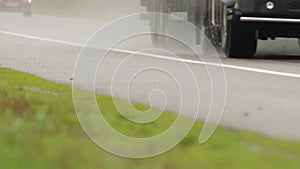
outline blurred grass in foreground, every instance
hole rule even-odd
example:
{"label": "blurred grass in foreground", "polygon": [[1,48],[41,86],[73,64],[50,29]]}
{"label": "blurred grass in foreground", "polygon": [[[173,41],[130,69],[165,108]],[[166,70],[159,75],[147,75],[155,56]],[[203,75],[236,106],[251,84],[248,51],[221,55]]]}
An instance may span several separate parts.
{"label": "blurred grass in foreground", "polygon": [[[202,126],[202,122],[198,122],[190,133],[182,143],[172,150],[160,156],[153,158],[137,160],[121,158],[110,154],[104,151],[94,144],[86,135],[83,131],[78,121],[73,107],[71,91],[71,87],[57,84],[29,75],[5,69],[0,69],[0,169],[7,169],[97,169],[203,169],[285,169],[293,169],[300,168],[300,143],[267,138],[263,136],[247,132],[233,132],[223,128],[219,128],[215,134],[206,144],[202,145],[198,144],[198,136]],[[103,113],[112,126],[117,128],[122,132],[131,135],[154,135],[162,131],[171,125],[176,116],[168,113],[166,113],[158,120],[150,125],[135,125],[124,120],[118,113],[112,103],[112,99],[105,96],[97,96]],[[142,110],[147,109],[147,106],[137,105],[136,107]]]}

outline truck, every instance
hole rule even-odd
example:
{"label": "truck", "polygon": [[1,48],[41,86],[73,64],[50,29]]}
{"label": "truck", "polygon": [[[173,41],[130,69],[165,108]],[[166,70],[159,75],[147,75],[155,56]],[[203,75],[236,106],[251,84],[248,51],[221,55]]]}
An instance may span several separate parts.
{"label": "truck", "polygon": [[26,17],[30,17],[32,13],[32,9],[31,11],[32,5],[32,0],[0,0],[0,11],[7,12],[21,12]]}
{"label": "truck", "polygon": [[[186,13],[186,19],[192,23],[208,37],[213,44],[221,47],[227,57],[236,58],[249,58],[254,56],[256,52],[258,40],[274,40],[277,38],[297,38],[300,47],[300,0],[140,0],[141,5],[145,7],[148,12],[155,12],[171,14],[174,13],[182,12]],[[152,17],[154,18],[148,18],[150,21],[151,30],[166,29],[167,25],[162,18]],[[153,34],[152,39],[153,44],[160,43],[157,35]]]}

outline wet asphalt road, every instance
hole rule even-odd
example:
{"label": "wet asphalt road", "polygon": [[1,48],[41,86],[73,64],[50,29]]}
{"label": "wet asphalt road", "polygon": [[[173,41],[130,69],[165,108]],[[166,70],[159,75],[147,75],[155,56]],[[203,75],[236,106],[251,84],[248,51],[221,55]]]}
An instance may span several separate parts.
{"label": "wet asphalt road", "polygon": [[[221,124],[234,130],[248,130],[279,138],[300,140],[300,78],[274,74],[275,75],[238,69],[225,68],[227,97],[225,109]],[[80,53],[81,47],[59,43],[43,41],[0,33],[0,66],[33,74],[57,82],[65,84],[71,84],[75,67],[76,60]],[[75,19],[40,16],[34,16],[30,18],[22,18],[23,15],[0,13],[0,31],[9,32],[55,40],[84,44],[92,34],[110,20]],[[255,59],[231,59],[223,57],[220,52],[222,63],[247,68],[255,68],[262,70],[289,73],[296,75],[300,74],[300,49],[297,45],[297,41],[293,39],[281,39],[270,42],[259,42],[259,48]],[[130,85],[130,98],[135,101],[143,103],[150,104],[148,97],[149,92],[154,88],[163,90],[168,99],[166,106],[167,110],[178,112],[180,103],[180,88],[171,77],[160,71],[150,70],[139,74]],[[121,52],[110,52],[100,65],[99,72],[96,77],[96,88],[98,93],[111,95],[111,79],[120,64],[129,55]],[[199,119],[204,120],[210,107],[211,89],[208,75],[203,65],[195,63],[187,63],[196,79],[177,71],[182,76],[186,76],[186,83],[196,80],[199,85],[201,104]],[[155,65],[162,63],[172,68],[176,67],[180,62],[149,57],[141,55],[136,56],[128,60],[128,65],[147,63]],[[152,47],[148,36],[138,38],[119,44],[116,48],[135,50]],[[114,85],[117,97],[126,97],[118,89],[127,84],[118,83]],[[200,60],[194,56],[181,54],[180,57],[190,60]],[[128,70],[132,67],[127,66]]]}

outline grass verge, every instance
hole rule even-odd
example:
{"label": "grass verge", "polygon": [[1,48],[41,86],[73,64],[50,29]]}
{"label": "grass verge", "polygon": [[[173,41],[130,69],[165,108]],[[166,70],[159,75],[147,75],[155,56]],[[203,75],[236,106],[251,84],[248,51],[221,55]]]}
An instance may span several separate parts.
{"label": "grass verge", "polygon": [[[83,131],[78,121],[73,107],[71,91],[71,87],[53,83],[34,76],[5,69],[0,69],[0,169],[9,169],[83,169],[147,169],[216,169],[284,169],[282,168],[295,169],[300,167],[300,143],[267,138],[257,134],[246,132],[233,132],[220,127],[210,141],[203,145],[198,144],[198,135],[202,126],[202,122],[197,122],[193,129],[185,139],[177,146],[172,150],[158,157],[137,160],[121,158],[113,155],[104,151],[92,142]],[[113,105],[111,97],[101,96],[97,96],[98,102],[101,103],[101,110],[112,126],[120,129],[120,131],[130,135],[152,135],[158,133],[170,125],[176,117],[169,113],[164,113],[163,117],[148,126],[136,125],[125,121],[118,113]],[[140,109],[147,109],[147,106],[135,105]]]}

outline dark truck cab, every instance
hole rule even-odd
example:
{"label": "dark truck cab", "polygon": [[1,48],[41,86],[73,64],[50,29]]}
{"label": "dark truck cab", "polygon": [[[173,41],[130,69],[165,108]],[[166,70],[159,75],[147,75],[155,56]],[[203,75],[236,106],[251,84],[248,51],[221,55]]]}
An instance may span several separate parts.
{"label": "dark truck cab", "polygon": [[256,51],[258,39],[265,40],[271,39],[273,40],[278,37],[289,38],[300,38],[300,0],[222,0],[216,8],[220,8],[217,10],[224,12],[219,12],[222,18],[220,34],[221,36],[221,43],[226,55],[230,57],[250,57],[254,55]]}
{"label": "dark truck cab", "polygon": [[296,18],[300,16],[300,0],[271,0],[273,1],[267,0],[237,0],[239,1],[234,1],[237,5],[237,10],[238,10],[244,15],[266,16],[281,17],[292,17],[292,18],[296,17]]}
{"label": "dark truck cab", "polygon": [[[193,23],[208,36],[215,45],[220,45],[228,57],[242,58],[251,57],[256,53],[258,39],[263,40],[282,38],[296,38],[300,39],[300,0],[141,0],[142,4],[147,7],[147,11],[154,12],[172,13],[173,11],[187,12],[188,20]],[[162,29],[161,22],[156,22],[152,17],[151,27]],[[175,4],[181,4],[179,9]]]}

